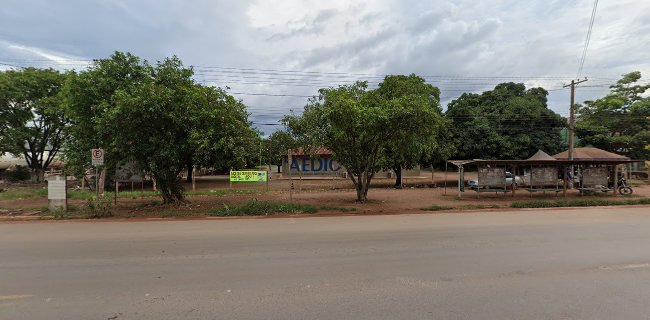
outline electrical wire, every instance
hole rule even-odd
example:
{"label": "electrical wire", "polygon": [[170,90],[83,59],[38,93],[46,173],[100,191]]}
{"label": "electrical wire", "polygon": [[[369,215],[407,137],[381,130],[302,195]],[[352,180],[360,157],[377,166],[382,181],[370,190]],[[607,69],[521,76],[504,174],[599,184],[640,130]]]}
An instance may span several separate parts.
{"label": "electrical wire", "polygon": [[576,79],[579,79],[581,75],[586,57],[587,52],[594,23],[595,19],[598,2],[598,0],[594,0],[594,3],[591,16],[589,25],[582,54],[580,62]]}

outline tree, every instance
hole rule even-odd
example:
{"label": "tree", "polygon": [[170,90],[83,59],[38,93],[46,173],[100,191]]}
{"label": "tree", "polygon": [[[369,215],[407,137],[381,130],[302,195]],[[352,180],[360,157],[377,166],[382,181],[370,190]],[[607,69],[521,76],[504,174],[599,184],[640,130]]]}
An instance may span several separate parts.
{"label": "tree", "polygon": [[267,141],[269,149],[270,159],[270,163],[278,167],[278,174],[283,162],[283,157],[286,156],[289,149],[295,149],[298,145],[290,133],[286,130],[277,130],[271,134]]}
{"label": "tree", "polygon": [[580,145],[589,145],[612,152],[623,154],[633,159],[646,160],[650,159],[650,151],[648,147],[650,143],[650,102],[650,98],[642,95],[650,88],[650,84],[637,84],[641,78],[641,72],[632,72],[624,75],[615,85],[610,86],[611,92],[604,97],[593,101],[585,101],[585,105],[577,105],[576,110],[577,115],[576,128],[576,133],[580,140]]}
{"label": "tree", "polygon": [[414,74],[408,76],[402,75],[387,75],[377,90],[383,99],[400,103],[406,108],[410,108],[418,114],[404,114],[404,121],[395,121],[394,126],[386,129],[391,131],[392,137],[383,149],[383,153],[381,158],[382,168],[386,170],[393,170],[396,174],[395,188],[402,188],[402,169],[411,169],[420,163],[428,163],[433,160],[433,156],[440,147],[439,134],[444,128],[444,123],[440,101],[440,89],[426,83],[424,79]]}
{"label": "tree", "polygon": [[[325,146],[331,150],[333,158],[346,168],[357,192],[357,201],[366,201],[370,182],[386,161],[382,158],[391,153],[388,149],[393,148],[400,143],[410,143],[401,139],[412,139],[424,137],[422,133],[437,127],[435,108],[431,107],[433,97],[429,94],[391,94],[377,90],[368,90],[366,82],[358,82],[353,85],[341,86],[337,88],[321,89],[318,97],[312,98],[301,116],[291,115],[284,119],[285,124],[300,144],[307,146]],[[412,133],[402,133],[406,123],[415,124],[408,129]],[[410,152],[418,148],[406,149]],[[387,85],[385,91],[391,86]],[[405,159],[410,159],[408,155]]]}
{"label": "tree", "polygon": [[179,203],[185,201],[179,174],[188,164],[213,167],[231,167],[245,164],[252,149],[251,145],[260,138],[250,126],[245,106],[221,89],[201,86],[192,80],[193,72],[191,68],[186,68],[178,58],[172,57],[152,65],[130,54],[117,53],[110,58],[97,61],[89,70],[82,72],[68,84],[67,96],[68,108],[73,119],[70,161],[71,165],[87,166],[88,150],[94,146],[100,146],[106,149],[106,166],[114,171],[118,164],[132,163],[154,177],[165,203]]}
{"label": "tree", "polygon": [[566,125],[566,120],[547,107],[547,98],[548,92],[542,88],[534,88],[526,89],[524,84],[508,83],[503,83],[496,86],[494,90],[483,92],[482,94],[464,93],[458,98],[449,103],[446,117],[452,121],[452,130],[457,151],[454,157],[461,159],[525,159],[540,149],[552,154],[564,150],[565,146],[561,138],[561,131]]}
{"label": "tree", "polygon": [[206,167],[219,169],[244,168],[257,164],[259,157],[259,146],[261,139],[259,133],[252,128],[246,107],[241,101],[236,99],[221,88],[207,87],[196,85],[195,89],[194,104],[196,111],[195,115],[191,122],[193,127],[190,138],[194,150],[193,157],[196,164]]}
{"label": "tree", "polygon": [[24,157],[32,173],[32,180],[37,183],[43,180],[44,171],[55,159],[66,137],[65,129],[67,122],[61,101],[60,90],[65,81],[66,75],[52,69],[26,68],[18,71],[6,71],[0,73],[0,154],[7,152],[15,155]]}
{"label": "tree", "polygon": [[119,91],[128,91],[152,81],[150,67],[148,63],[129,53],[115,52],[110,58],[96,60],[89,68],[71,76],[66,83],[63,89],[63,94],[66,112],[70,119],[71,123],[69,130],[70,136],[65,145],[65,151],[64,155],[66,170],[71,173],[80,176],[87,168],[91,167],[90,158],[90,150],[96,148],[105,148],[105,166],[111,173],[123,160],[123,156],[110,148],[110,141],[112,141],[112,131],[110,127],[105,127],[103,120],[107,112],[115,107],[114,95]]}

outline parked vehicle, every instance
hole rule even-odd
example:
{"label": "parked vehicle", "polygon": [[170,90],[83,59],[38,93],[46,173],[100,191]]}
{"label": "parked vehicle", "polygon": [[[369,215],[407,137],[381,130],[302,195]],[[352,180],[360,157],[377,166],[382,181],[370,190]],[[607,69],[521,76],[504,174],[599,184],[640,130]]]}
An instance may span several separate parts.
{"label": "parked vehicle", "polygon": [[[514,176],[511,172],[506,172],[506,179],[505,183],[507,187],[508,186],[512,185],[513,179],[513,175],[514,177],[514,183],[515,187],[517,187],[522,183],[522,179],[518,176]],[[468,186],[473,189],[479,188],[479,184],[478,179],[473,179],[468,181]],[[486,186],[480,186],[482,188]]]}
{"label": "parked vehicle", "polygon": [[626,180],[624,177],[620,177],[618,183],[618,190],[619,194],[624,195],[630,195],[633,193],[633,189],[628,185]]}
{"label": "parked vehicle", "polygon": [[[619,176],[618,182],[617,184],[618,186],[616,191],[620,194],[623,195],[630,195],[633,193],[633,189],[627,184],[627,180],[622,176]],[[614,186],[611,180],[608,186],[608,187],[603,186],[601,191],[605,192],[613,190]]]}

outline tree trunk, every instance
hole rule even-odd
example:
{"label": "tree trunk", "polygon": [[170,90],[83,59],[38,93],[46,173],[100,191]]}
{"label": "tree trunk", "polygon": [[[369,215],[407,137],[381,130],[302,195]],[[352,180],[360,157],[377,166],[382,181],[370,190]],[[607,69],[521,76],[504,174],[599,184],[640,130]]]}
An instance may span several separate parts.
{"label": "tree trunk", "polygon": [[397,166],[399,167],[394,167],[393,169],[396,175],[395,188],[400,189],[403,187],[402,182],[402,170],[401,166]]}
{"label": "tree trunk", "polygon": [[356,188],[357,196],[357,202],[365,202],[367,199],[367,189],[365,185],[364,184],[363,179],[359,179],[357,182]]}
{"label": "tree trunk", "polygon": [[31,182],[34,183],[39,183],[44,182],[44,170],[37,168],[32,168],[31,171]]}
{"label": "tree trunk", "polygon": [[98,184],[99,189],[99,193],[101,197],[104,197],[105,190],[106,176],[107,174],[106,167],[103,167],[100,173],[99,180],[99,186]]}
{"label": "tree trunk", "polygon": [[363,202],[367,201],[367,195],[370,183],[372,176],[369,176],[368,172],[366,171],[365,171],[355,179],[353,177],[352,180],[354,182],[356,191],[357,193],[357,202]]}
{"label": "tree trunk", "polygon": [[186,168],[187,170],[187,175],[186,182],[190,183],[192,182],[193,174],[193,165],[190,163],[188,163]]}
{"label": "tree trunk", "polygon": [[157,188],[160,192],[161,196],[163,199],[163,203],[168,204],[179,204],[184,202],[183,189],[182,185],[178,176],[179,172],[168,171],[154,174],[155,179]]}

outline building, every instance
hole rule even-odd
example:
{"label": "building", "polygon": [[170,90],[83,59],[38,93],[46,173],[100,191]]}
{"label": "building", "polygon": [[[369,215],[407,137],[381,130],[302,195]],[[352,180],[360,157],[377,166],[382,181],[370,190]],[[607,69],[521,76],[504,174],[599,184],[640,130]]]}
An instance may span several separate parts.
{"label": "building", "polygon": [[282,171],[285,176],[290,172],[294,176],[306,176],[329,177],[343,176],[345,169],[333,159],[331,150],[324,147],[319,147],[309,152],[305,152],[304,148],[299,148],[291,152],[292,160],[290,165],[288,162],[288,156],[283,157]]}
{"label": "building", "polygon": [[[288,163],[288,156],[283,156],[282,172],[284,176],[287,176],[290,168],[292,176],[335,177],[347,177],[347,170],[332,157],[332,151],[324,147],[318,147],[310,152],[305,152],[304,148],[299,148],[291,152],[292,158],[291,164]],[[402,177],[420,177],[421,170],[419,165],[414,168],[409,170],[402,170]],[[393,171],[381,171],[376,174],[375,178],[395,178]]]}

